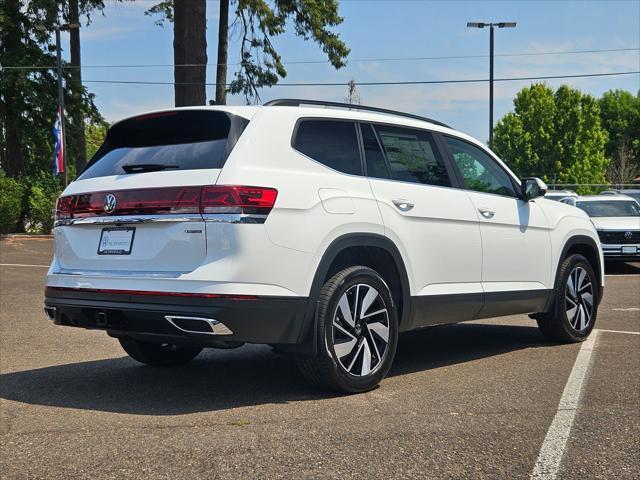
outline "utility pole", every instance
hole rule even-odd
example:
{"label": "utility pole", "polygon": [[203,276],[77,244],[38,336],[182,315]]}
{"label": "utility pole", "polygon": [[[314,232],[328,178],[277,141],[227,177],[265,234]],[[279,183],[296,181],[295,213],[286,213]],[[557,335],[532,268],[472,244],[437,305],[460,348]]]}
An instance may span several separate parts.
{"label": "utility pole", "polygon": [[491,24],[490,29],[490,54],[489,89],[489,147],[492,151],[493,147],[493,130],[494,122],[493,118],[494,98],[494,26],[495,25]]}
{"label": "utility pole", "polygon": [[63,71],[61,53],[61,36],[60,32],[63,30],[68,30],[76,28],[80,28],[80,24],[76,23],[72,23],[70,24],[56,24],[55,27],[56,49],[56,64],[58,88],[58,107],[60,111],[61,125],[61,134],[63,149],[63,163],[64,167],[63,178],[63,183],[65,187],[68,185],[67,158],[66,130],[65,125],[65,108],[64,99],[63,76]]}
{"label": "utility pole", "polygon": [[516,28],[516,22],[467,22],[467,28],[483,28],[486,26],[490,27],[490,51],[489,55],[490,59],[489,74],[489,148],[493,150],[493,127],[494,123],[493,118],[494,96],[494,27],[503,28]]}
{"label": "utility pole", "polygon": [[63,175],[63,185],[65,188],[68,184],[67,161],[67,149],[65,133],[66,133],[65,122],[65,115],[63,81],[63,73],[61,55],[61,44],[60,25],[55,25],[56,49],[56,60],[58,89],[58,106],[60,113],[60,123],[63,153],[63,164],[64,168]]}

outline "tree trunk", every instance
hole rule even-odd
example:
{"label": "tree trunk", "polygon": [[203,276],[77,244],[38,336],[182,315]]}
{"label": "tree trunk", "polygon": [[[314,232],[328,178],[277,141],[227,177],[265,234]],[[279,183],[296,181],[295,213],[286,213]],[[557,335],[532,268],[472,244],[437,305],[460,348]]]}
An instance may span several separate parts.
{"label": "tree trunk", "polygon": [[[71,121],[69,131],[67,138],[72,141],[68,143],[73,148],[68,151],[75,159],[76,171],[78,175],[84,168],[87,162],[86,153],[85,123],[82,109],[77,107],[81,104],[82,91],[81,68],[81,59],[80,28],[70,28],[70,62],[72,67],[71,74],[70,91],[77,101],[73,103],[77,106],[69,112]],[[74,24],[79,24],[79,9],[78,0],[69,0],[69,23]]]}
{"label": "tree trunk", "polygon": [[174,5],[174,78],[175,106],[206,105],[206,65],[207,61],[206,46],[206,0],[175,0]]}
{"label": "tree trunk", "polygon": [[217,67],[216,72],[216,84],[215,103],[221,105],[225,105],[226,101],[227,87],[226,88],[227,72],[228,44],[228,24],[229,0],[220,0],[219,24],[218,35]]}
{"label": "tree trunk", "polygon": [[[21,70],[8,70],[1,73],[5,78],[4,82],[6,86],[2,94],[2,114],[5,144],[0,157],[2,163],[2,167],[9,176],[18,176],[24,168],[24,159],[22,147],[23,124],[21,118],[23,105],[20,84],[21,77],[26,74]],[[8,23],[8,27],[0,31],[0,47],[5,58],[7,54],[19,51],[21,41],[20,16],[21,4],[19,0],[6,0],[5,13]]]}

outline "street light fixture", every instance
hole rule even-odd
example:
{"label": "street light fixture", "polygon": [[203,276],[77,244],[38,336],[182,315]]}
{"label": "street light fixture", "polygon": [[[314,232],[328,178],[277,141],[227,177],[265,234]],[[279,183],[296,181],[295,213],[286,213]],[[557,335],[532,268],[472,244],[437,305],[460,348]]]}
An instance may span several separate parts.
{"label": "street light fixture", "polygon": [[489,91],[489,147],[493,149],[493,94],[494,72],[494,28],[516,28],[516,22],[467,22],[467,28],[481,28],[490,27],[490,52]]}

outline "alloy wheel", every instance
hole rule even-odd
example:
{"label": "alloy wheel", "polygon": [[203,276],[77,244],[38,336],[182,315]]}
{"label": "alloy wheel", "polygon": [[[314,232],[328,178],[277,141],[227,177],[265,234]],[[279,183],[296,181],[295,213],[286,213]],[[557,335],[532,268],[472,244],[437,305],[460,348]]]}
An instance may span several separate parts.
{"label": "alloy wheel", "polygon": [[586,329],[590,326],[592,318],[594,306],[593,288],[592,281],[588,272],[584,268],[577,266],[571,272],[568,278],[565,293],[565,303],[566,315],[572,327],[577,331],[582,331]]}
{"label": "alloy wheel", "polygon": [[380,367],[386,355],[389,339],[389,314],[383,298],[375,288],[366,284],[356,284],[347,289],[341,296],[333,316],[331,340],[333,349],[340,365],[348,373],[355,376],[365,376],[371,374]]}

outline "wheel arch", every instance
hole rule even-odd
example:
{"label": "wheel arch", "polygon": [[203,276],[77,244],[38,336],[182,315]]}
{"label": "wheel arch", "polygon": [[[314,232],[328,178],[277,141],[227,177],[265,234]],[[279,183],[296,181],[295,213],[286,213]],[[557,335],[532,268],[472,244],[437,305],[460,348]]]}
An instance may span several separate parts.
{"label": "wheel arch", "polygon": [[[343,267],[351,266],[354,262],[371,268],[379,272],[388,284],[399,311],[400,332],[403,325],[408,325],[411,316],[410,285],[405,263],[399,250],[392,240],[382,235],[371,233],[349,233],[338,237],[331,242],[324,252],[316,270],[311,286],[305,314],[302,337],[297,345],[279,348],[282,352],[306,356],[316,356],[316,308],[321,288],[326,280]],[[380,263],[375,263],[376,256],[375,252],[384,253],[385,259],[379,257]],[[393,273],[389,270],[392,265],[398,278],[393,279]]]}
{"label": "wheel arch", "polygon": [[596,242],[593,238],[585,235],[576,235],[569,238],[565,243],[560,254],[556,268],[556,272],[554,284],[554,288],[558,288],[558,273],[560,264],[571,254],[581,254],[590,262],[598,278],[598,302],[602,299],[603,287],[602,282],[604,271],[604,266],[601,261],[600,251]]}

